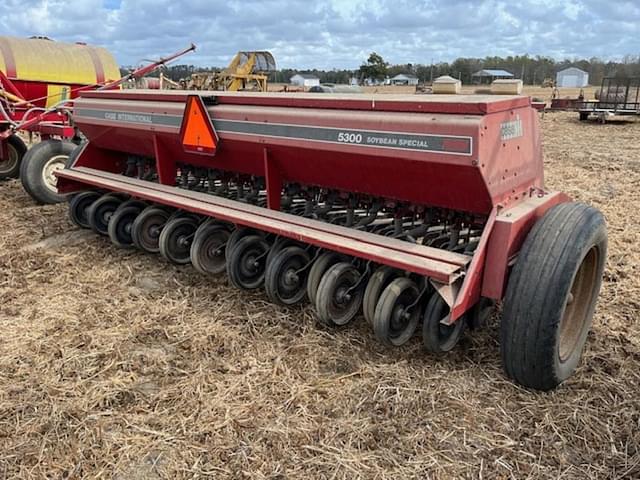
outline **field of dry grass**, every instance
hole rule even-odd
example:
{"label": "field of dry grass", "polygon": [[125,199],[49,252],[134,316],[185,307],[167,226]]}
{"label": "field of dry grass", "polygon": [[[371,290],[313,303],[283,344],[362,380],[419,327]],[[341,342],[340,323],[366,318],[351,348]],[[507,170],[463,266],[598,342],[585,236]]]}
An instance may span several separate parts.
{"label": "field of dry grass", "polygon": [[638,245],[640,229],[640,123],[580,124],[574,114],[556,113],[543,117],[547,185],[601,208],[609,222],[610,250],[605,279],[583,363],[575,375],[553,393],[534,393],[507,381],[500,366],[497,313],[484,330],[466,336],[454,352],[440,359],[423,353],[418,337],[403,349],[390,350],[377,343],[362,317],[347,328],[332,330],[318,326],[309,307],[286,309],[269,304],[262,293],[238,292],[222,276],[213,280],[139,252],[117,250],[107,240],[73,228],[67,221],[65,205],[36,207],[15,181],[0,184],[0,421],[0,478],[106,478],[129,479],[210,478],[284,479],[288,478],[383,479],[416,478],[565,478],[640,478],[640,279]]}

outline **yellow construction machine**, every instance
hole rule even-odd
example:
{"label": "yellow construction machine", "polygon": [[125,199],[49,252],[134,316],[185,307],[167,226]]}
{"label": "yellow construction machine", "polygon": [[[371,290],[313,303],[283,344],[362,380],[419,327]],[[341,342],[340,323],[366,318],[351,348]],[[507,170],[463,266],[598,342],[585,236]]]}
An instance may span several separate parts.
{"label": "yellow construction machine", "polygon": [[[273,55],[267,51],[241,51],[236,54],[227,68],[219,72],[193,73],[189,79],[179,81],[181,88],[192,90],[210,90],[241,91],[245,90],[266,92],[268,85],[268,75],[277,69]],[[169,88],[173,88],[173,85],[165,84]]]}
{"label": "yellow construction machine", "polygon": [[248,90],[267,91],[268,74],[276,69],[275,59],[269,51],[244,51],[236,54],[227,68],[218,74],[218,89],[231,91]]}

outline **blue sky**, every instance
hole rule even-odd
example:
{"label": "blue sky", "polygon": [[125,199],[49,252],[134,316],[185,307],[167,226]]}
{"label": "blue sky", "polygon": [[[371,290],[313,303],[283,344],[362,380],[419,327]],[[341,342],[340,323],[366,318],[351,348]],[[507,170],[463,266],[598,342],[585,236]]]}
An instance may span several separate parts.
{"label": "blue sky", "polygon": [[143,59],[170,53],[195,43],[199,50],[182,61],[199,65],[225,66],[237,50],[271,50],[281,68],[357,68],[373,50],[392,63],[429,63],[433,61],[449,61],[461,56],[471,57],[493,55],[539,54],[560,58],[590,57],[597,56],[607,59],[619,59],[626,55],[640,55],[640,0],[450,0],[446,1],[424,0],[304,0],[192,0],[184,2],[172,0],[7,0],[0,22],[1,34],[18,36],[45,35],[60,41],[81,41],[105,46],[112,51],[120,64],[134,64]]}

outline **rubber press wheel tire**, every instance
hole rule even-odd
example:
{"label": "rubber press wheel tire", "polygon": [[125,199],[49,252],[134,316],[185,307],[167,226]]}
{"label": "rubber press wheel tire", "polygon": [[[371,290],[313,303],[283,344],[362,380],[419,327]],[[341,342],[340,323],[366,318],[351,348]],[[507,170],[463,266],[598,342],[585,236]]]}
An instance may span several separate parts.
{"label": "rubber press wheel tire", "polygon": [[277,237],[272,244],[267,257],[266,262],[267,268],[272,260],[278,253],[286,248],[296,246],[300,246],[300,243],[288,238],[284,237]]}
{"label": "rubber press wheel tire", "polygon": [[369,280],[364,293],[363,302],[363,314],[369,325],[373,326],[374,320],[374,316],[378,302],[382,293],[385,289],[394,279],[397,275],[397,271],[391,267],[386,266],[378,267]]}
{"label": "rubber press wheel tire", "polygon": [[305,299],[306,293],[306,285],[308,274],[308,269],[305,269],[310,261],[309,253],[300,247],[296,246],[289,246],[277,252],[272,258],[267,260],[267,264],[265,276],[265,288],[267,295],[271,301],[280,305],[289,306],[299,304]]}
{"label": "rubber press wheel tire", "polygon": [[423,316],[423,343],[424,347],[428,352],[436,354],[442,354],[451,351],[457,344],[461,337],[467,322],[464,318],[458,318],[453,324],[449,325],[443,324],[442,321],[449,314],[450,309],[446,302],[441,295],[436,292],[432,294],[426,305]]}
{"label": "rubber press wheel tire", "polygon": [[508,282],[501,325],[501,350],[503,365],[508,376],[523,386],[539,390],[550,390],[568,378],[577,367],[586,341],[602,280],[607,248],[607,233],[604,218],[597,209],[581,203],[563,203],[548,210],[527,235]]}
{"label": "rubber press wheel tire", "polygon": [[355,286],[360,279],[361,274],[351,263],[342,262],[334,265],[326,271],[321,280],[315,299],[316,311],[319,321],[328,326],[343,326],[350,322],[358,313],[362,304],[363,288],[358,288],[347,294],[348,290]]}
{"label": "rubber press wheel tire", "polygon": [[323,276],[329,268],[337,263],[342,262],[346,260],[345,256],[336,252],[328,251],[321,254],[310,268],[307,280],[307,296],[311,304],[315,304],[316,295]]}
{"label": "rubber press wheel tire", "polygon": [[243,238],[248,236],[252,236],[259,235],[258,233],[250,228],[242,227],[238,227],[232,231],[227,243],[225,251],[225,255],[227,260],[230,258],[234,248],[237,243]]}
{"label": "rubber press wheel tire", "polygon": [[20,176],[23,187],[36,202],[43,204],[52,204],[59,203],[65,200],[66,196],[59,193],[56,187],[57,179],[54,172],[64,169],[70,156],[78,146],[69,141],[49,139],[41,142],[31,148],[23,158],[20,169]]}
{"label": "rubber press wheel tire", "polygon": [[132,237],[133,224],[142,210],[141,205],[134,201],[127,201],[120,206],[113,214],[109,220],[108,227],[108,235],[112,243],[119,248],[132,248],[134,245]]}
{"label": "rubber press wheel tire", "polygon": [[6,139],[7,145],[7,150],[8,158],[0,161],[0,180],[4,179],[15,178],[19,176],[22,161],[28,149],[26,145],[22,139],[13,133]]}
{"label": "rubber press wheel tire", "polygon": [[[420,294],[418,287],[410,278],[400,277],[392,281],[381,294],[373,316],[373,327],[376,338],[386,345],[393,346],[401,346],[412,338],[420,321],[421,309],[420,305],[413,305],[417,301]],[[413,304],[412,311],[408,312],[406,308]]]}
{"label": "rubber press wheel tire", "polygon": [[101,193],[93,191],[87,191],[74,195],[69,202],[69,218],[73,224],[81,228],[89,229],[90,227],[88,217],[88,212],[91,205],[101,197]]}
{"label": "rubber press wheel tire", "polygon": [[226,264],[225,255],[226,245],[231,234],[228,229],[224,225],[214,222],[206,222],[201,225],[196,232],[195,237],[190,250],[190,259],[195,269],[201,273],[208,275],[215,275],[223,273],[226,269]]}
{"label": "rubber press wheel tire", "polygon": [[158,253],[160,250],[159,243],[159,239],[162,229],[169,220],[170,214],[167,210],[157,206],[148,206],[138,215],[133,223],[131,233],[133,243],[135,246],[148,253]]}
{"label": "rubber press wheel tire", "polygon": [[162,230],[159,237],[159,250],[161,255],[167,260],[174,264],[183,265],[190,263],[190,253],[192,241],[198,226],[198,221],[194,218],[190,216],[178,216],[168,221]]}
{"label": "rubber press wheel tire", "polygon": [[264,282],[266,265],[266,257],[269,249],[269,245],[263,237],[259,235],[250,235],[242,238],[234,245],[231,255],[227,259],[227,273],[232,284],[241,289],[248,290],[256,289],[262,286]]}
{"label": "rubber press wheel tire", "polygon": [[109,236],[108,228],[111,217],[122,203],[122,199],[111,194],[105,194],[94,202],[92,203],[87,212],[88,222],[90,227],[94,232],[104,236]]}

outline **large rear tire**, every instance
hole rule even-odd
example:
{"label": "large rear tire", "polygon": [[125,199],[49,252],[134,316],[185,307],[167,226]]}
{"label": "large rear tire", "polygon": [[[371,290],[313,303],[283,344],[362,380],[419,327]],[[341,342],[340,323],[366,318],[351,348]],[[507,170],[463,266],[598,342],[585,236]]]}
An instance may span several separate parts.
{"label": "large rear tire", "polygon": [[71,154],[78,147],[73,142],[52,139],[45,140],[34,146],[25,154],[20,167],[20,176],[23,187],[36,202],[43,204],[52,204],[59,203],[65,200],[67,196],[57,193],[57,178],[54,172],[64,169]]}
{"label": "large rear tire", "polygon": [[14,134],[13,134],[6,138],[8,158],[0,160],[0,179],[18,178],[20,171],[21,163],[27,151],[27,146],[21,138]]}
{"label": "large rear tire", "polygon": [[564,203],[551,208],[534,226],[526,238],[510,277],[505,298],[501,329],[501,347],[502,359],[507,375],[525,387],[541,390],[550,390],[568,378],[577,367],[586,341],[602,280],[607,248],[607,235],[605,222],[601,213],[593,207],[578,203]]}

